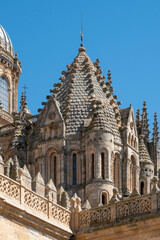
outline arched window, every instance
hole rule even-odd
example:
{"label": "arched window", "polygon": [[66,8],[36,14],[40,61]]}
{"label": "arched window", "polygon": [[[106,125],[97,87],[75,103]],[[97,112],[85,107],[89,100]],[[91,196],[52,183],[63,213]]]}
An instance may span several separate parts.
{"label": "arched window", "polygon": [[77,181],[77,157],[76,153],[73,153],[73,185],[76,185]]}
{"label": "arched window", "polygon": [[93,180],[94,176],[94,153],[92,153],[91,156],[91,177]]}
{"label": "arched window", "polygon": [[120,156],[117,152],[115,155],[114,168],[114,180],[115,188],[116,186],[119,190],[120,188],[120,179],[121,181],[120,174],[120,169],[121,171],[120,166],[121,168],[120,163]]}
{"label": "arched window", "polygon": [[101,203],[104,205],[108,204],[107,203],[107,193],[106,192],[102,192],[101,199]]}
{"label": "arched window", "polygon": [[105,178],[105,155],[103,151],[101,154],[101,176],[104,180]]}
{"label": "arched window", "polygon": [[50,175],[49,179],[50,177],[53,181],[56,187],[57,183],[57,158],[54,152],[52,155],[51,153],[50,162]]}
{"label": "arched window", "polygon": [[8,84],[5,78],[1,77],[0,78],[0,100],[2,104],[3,109],[6,111],[8,111]]}
{"label": "arched window", "polygon": [[140,184],[140,194],[143,195],[144,195],[144,184],[143,180]]}

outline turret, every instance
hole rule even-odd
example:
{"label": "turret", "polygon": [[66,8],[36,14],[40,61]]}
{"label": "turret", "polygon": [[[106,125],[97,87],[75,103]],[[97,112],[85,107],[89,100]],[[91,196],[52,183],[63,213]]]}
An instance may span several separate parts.
{"label": "turret", "polygon": [[150,183],[152,178],[153,178],[154,174],[154,166],[153,162],[152,162],[148,151],[144,142],[144,136],[142,135],[140,135],[139,140],[139,151],[140,165],[141,169],[140,174],[140,193],[141,195],[145,194],[149,194],[151,189],[151,187]]}
{"label": "turret", "polygon": [[21,64],[18,60],[17,54],[14,54],[12,43],[8,35],[1,25],[0,28],[0,97],[1,105],[2,109],[0,109],[0,126],[13,122],[13,117],[12,113],[17,111],[17,90],[19,78],[21,74],[22,71]]}

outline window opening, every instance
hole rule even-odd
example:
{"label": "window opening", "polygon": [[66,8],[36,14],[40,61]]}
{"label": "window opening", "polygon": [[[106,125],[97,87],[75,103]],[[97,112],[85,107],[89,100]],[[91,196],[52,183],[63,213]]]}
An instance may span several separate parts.
{"label": "window opening", "polygon": [[2,104],[3,109],[6,111],[8,111],[8,84],[5,78],[1,77],[0,78],[0,100]]}
{"label": "window opening", "polygon": [[105,177],[105,163],[104,159],[105,161],[105,156],[103,152],[101,154],[101,172],[103,180]]}
{"label": "window opening", "polygon": [[107,204],[107,197],[106,193],[102,193],[102,203],[103,205]]}
{"label": "window opening", "polygon": [[140,194],[143,195],[144,195],[144,182],[142,180],[140,188]]}
{"label": "window opening", "polygon": [[77,156],[74,152],[73,157],[73,185],[76,185],[77,181],[76,172],[76,166],[77,168],[76,163],[77,158],[76,160]]}

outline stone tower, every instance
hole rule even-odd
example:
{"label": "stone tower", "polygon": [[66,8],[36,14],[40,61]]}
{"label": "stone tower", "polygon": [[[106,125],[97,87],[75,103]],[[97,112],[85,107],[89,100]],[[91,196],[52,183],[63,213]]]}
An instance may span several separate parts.
{"label": "stone tower", "polygon": [[14,54],[12,43],[7,33],[1,25],[0,26],[0,126],[13,122],[13,117],[12,113],[17,111],[17,90],[19,78],[21,74],[22,69],[21,67],[21,63],[18,61],[17,54]]}
{"label": "stone tower", "polygon": [[57,200],[59,204],[66,205],[66,200],[77,194],[81,199],[83,204],[88,203],[91,207],[95,207],[109,203],[112,197],[113,191],[118,193],[120,197],[128,197],[134,192],[140,192],[141,195],[150,193],[152,187],[151,180],[154,175],[159,175],[160,163],[158,138],[158,128],[157,115],[154,116],[153,140],[150,142],[146,103],[144,101],[142,112],[142,117],[140,117],[140,110],[137,111],[137,116],[135,121],[134,111],[131,105],[124,109],[120,108],[121,102],[117,100],[117,96],[113,92],[110,69],[108,70],[107,79],[102,74],[98,59],[93,63],[87,54],[85,49],[82,45],[78,50],[78,54],[74,59],[72,63],[66,66],[66,70],[62,71],[62,76],[59,78],[60,82],[54,84],[54,89],[50,90],[51,94],[46,97],[46,102],[42,102],[42,108],[36,116],[32,116],[27,106],[26,96],[22,92],[20,110],[18,114],[17,109],[17,86],[19,77],[21,73],[21,67],[16,55],[14,58],[13,48],[10,40],[6,32],[1,28],[3,40],[1,43],[1,59],[4,55],[7,62],[10,59],[10,65],[2,62],[0,68],[2,73],[0,77],[1,82],[0,91],[3,91],[3,83],[6,87],[3,95],[0,95],[1,100],[0,121],[1,126],[0,131],[0,143],[2,146],[5,169],[5,174],[16,179],[18,168],[26,165],[33,179],[36,179],[37,174],[44,179],[43,185],[51,181],[57,190]]}

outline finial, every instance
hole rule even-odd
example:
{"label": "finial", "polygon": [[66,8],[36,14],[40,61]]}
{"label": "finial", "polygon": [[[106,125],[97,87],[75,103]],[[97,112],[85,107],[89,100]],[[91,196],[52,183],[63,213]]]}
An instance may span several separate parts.
{"label": "finial", "polygon": [[24,83],[24,86],[22,87],[24,90],[24,95],[26,98],[26,89],[28,89],[28,88]]}
{"label": "finial", "polygon": [[143,104],[144,107],[146,107],[146,101],[144,101]]}
{"label": "finial", "polygon": [[140,134],[140,121],[141,123],[140,116],[140,109],[137,109],[136,116],[136,123],[138,134]]}
{"label": "finial", "polygon": [[80,34],[81,38],[81,47],[83,47],[83,17],[81,13],[81,30]]}

